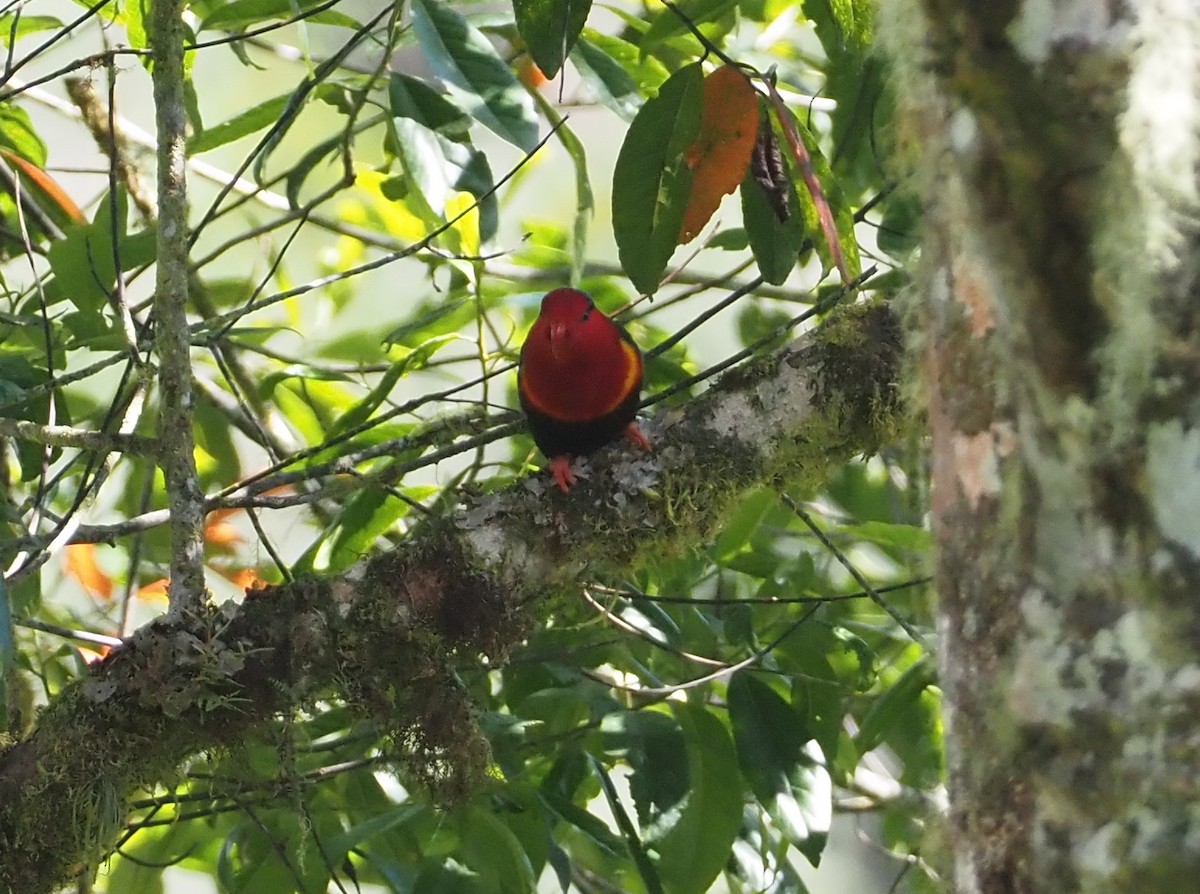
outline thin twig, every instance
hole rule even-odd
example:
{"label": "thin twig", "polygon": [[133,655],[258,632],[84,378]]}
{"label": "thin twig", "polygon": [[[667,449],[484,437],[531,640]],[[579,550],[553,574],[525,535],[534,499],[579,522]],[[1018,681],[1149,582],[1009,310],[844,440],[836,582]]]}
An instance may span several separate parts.
{"label": "thin twig", "polygon": [[64,627],[34,619],[13,616],[14,625],[82,642],[113,647],[123,645],[123,640],[117,637]]}
{"label": "thin twig", "polygon": [[786,493],[780,493],[781,499],[796,516],[801,519],[823,545],[847,571],[874,602],[906,632],[913,641],[924,647],[926,643],[924,638],[915,627],[894,609],[866,579],[815,522],[809,513]]}

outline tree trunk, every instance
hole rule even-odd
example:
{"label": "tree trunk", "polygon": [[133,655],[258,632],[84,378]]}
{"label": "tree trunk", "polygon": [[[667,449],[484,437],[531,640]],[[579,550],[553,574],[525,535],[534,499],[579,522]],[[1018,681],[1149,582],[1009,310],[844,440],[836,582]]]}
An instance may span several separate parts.
{"label": "tree trunk", "polygon": [[927,218],[916,308],[918,356],[927,393],[933,453],[933,500],[951,797],[949,832],[955,890],[962,892],[1178,892],[1195,889],[1200,873],[1200,405],[1200,23],[1192,0],[1078,0],[1073,3],[885,0],[878,29],[889,44],[901,104],[899,154],[912,158]]}

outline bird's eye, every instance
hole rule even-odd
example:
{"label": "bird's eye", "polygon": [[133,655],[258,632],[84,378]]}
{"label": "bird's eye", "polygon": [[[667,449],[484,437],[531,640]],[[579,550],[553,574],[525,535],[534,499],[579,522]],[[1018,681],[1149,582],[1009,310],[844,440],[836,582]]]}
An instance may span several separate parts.
{"label": "bird's eye", "polygon": [[589,319],[595,307],[589,307],[583,314],[580,321],[586,323]]}

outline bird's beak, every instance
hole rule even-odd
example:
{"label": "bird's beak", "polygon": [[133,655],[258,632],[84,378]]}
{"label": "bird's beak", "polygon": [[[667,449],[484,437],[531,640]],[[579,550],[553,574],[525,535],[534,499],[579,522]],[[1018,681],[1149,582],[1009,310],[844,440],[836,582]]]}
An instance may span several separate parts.
{"label": "bird's beak", "polygon": [[568,352],[569,331],[565,323],[556,322],[549,325],[548,337],[551,356],[556,362],[564,360]]}

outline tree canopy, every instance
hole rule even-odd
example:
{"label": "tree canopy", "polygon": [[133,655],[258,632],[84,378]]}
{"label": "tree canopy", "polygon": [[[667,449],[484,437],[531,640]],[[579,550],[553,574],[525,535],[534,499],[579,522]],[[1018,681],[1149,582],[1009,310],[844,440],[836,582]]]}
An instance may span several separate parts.
{"label": "tree canopy", "polygon": [[[0,251],[0,438],[5,525],[0,630],[0,891],[48,891],[73,879],[113,892],[164,890],[165,866],[209,873],[220,891],[535,891],[800,891],[825,851],[835,814],[871,816],[861,828],[893,860],[878,890],[931,891],[939,871],[922,857],[925,813],[942,801],[943,757],[928,595],[925,463],[901,371],[900,292],[908,282],[918,204],[883,159],[896,137],[889,66],[875,46],[871,2],[512,3],[108,2],[0,9],[7,64],[0,80]],[[513,368],[542,294],[563,284],[585,289],[645,351],[647,455],[615,445],[576,463],[580,481],[567,495],[555,489],[518,413]]]}

